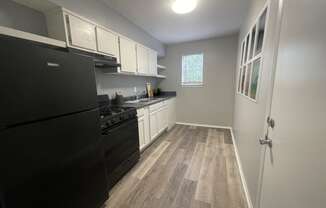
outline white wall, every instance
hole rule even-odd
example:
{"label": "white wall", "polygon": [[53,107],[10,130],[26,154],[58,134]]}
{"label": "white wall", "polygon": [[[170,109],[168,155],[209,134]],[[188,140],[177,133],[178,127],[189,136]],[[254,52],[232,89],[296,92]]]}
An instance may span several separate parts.
{"label": "white wall", "polygon": [[149,77],[139,77],[133,76],[115,75],[105,74],[100,71],[101,70],[96,70],[96,74],[97,90],[98,94],[108,94],[111,98],[114,97],[116,91],[125,96],[135,96],[134,89],[135,86],[137,90],[137,94],[143,94],[144,91],[146,91],[146,84],[147,82],[151,83],[153,87],[157,87],[157,80]]}
{"label": "white wall", "polygon": [[26,7],[9,0],[0,0],[0,25],[3,26],[18,29],[27,32],[31,32],[40,35],[47,35],[45,16],[40,12]]}
{"label": "white wall", "polygon": [[[232,122],[234,98],[234,78],[236,63],[238,40],[238,35],[233,35],[224,37],[185,43],[171,45],[167,45],[166,56],[158,62],[168,68],[165,72],[167,79],[162,81],[159,86],[164,90],[177,92],[177,121],[182,122],[204,124],[224,126],[231,126]],[[204,52],[204,86],[200,87],[181,87],[181,59],[182,55],[187,54],[197,53]]]}

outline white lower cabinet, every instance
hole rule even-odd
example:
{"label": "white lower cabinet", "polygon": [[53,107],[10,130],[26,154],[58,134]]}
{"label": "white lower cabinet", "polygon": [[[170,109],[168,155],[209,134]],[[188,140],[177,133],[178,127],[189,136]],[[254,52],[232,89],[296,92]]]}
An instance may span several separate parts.
{"label": "white lower cabinet", "polygon": [[150,142],[150,137],[149,112],[149,108],[147,107],[144,108],[140,109],[137,110],[138,121],[139,137],[140,150],[144,149]]}
{"label": "white lower cabinet", "polygon": [[168,106],[167,106],[165,101],[163,101],[162,105],[158,111],[158,133],[162,133],[168,126],[168,109],[167,111]]}
{"label": "white lower cabinet", "polygon": [[157,111],[150,113],[150,137],[151,141],[155,139],[157,136],[159,132],[158,129],[158,115]]}
{"label": "white lower cabinet", "polygon": [[[169,106],[174,106],[169,104],[169,100],[167,101],[163,101],[152,105],[148,107],[142,108],[137,110],[138,121],[139,135],[140,150],[143,150],[145,148],[154,140],[168,128],[170,123],[169,118]],[[175,110],[170,111],[174,113]]]}
{"label": "white lower cabinet", "polygon": [[140,149],[143,149],[144,148],[146,144],[145,139],[145,130],[146,132],[145,128],[144,117],[140,117],[142,118],[138,118],[138,124],[139,140],[139,145]]}
{"label": "white lower cabinet", "polygon": [[167,108],[168,114],[167,112],[168,120],[168,130],[172,129],[173,127],[176,123],[176,98],[172,98],[168,100],[167,101]]}

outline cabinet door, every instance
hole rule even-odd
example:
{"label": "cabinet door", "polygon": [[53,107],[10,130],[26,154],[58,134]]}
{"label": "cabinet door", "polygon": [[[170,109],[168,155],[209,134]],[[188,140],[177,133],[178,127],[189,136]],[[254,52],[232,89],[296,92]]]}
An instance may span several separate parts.
{"label": "cabinet door", "polygon": [[166,104],[163,109],[163,130],[167,128],[168,126],[168,105]]}
{"label": "cabinet door", "polygon": [[119,57],[119,40],[117,35],[109,31],[103,29],[99,27],[96,27],[96,31],[98,47],[98,51],[104,53],[111,55],[115,57]]}
{"label": "cabinet door", "polygon": [[68,14],[67,19],[67,24],[69,37],[69,41],[70,45],[81,48],[96,51],[97,49],[95,26],[95,25],[92,24],[77,17]]}
{"label": "cabinet door", "polygon": [[176,98],[172,98],[167,101],[168,105],[168,128],[169,130],[175,125],[176,121]]}
{"label": "cabinet door", "polygon": [[136,47],[136,46],[135,42],[132,41],[123,37],[120,37],[120,53],[121,71],[123,72],[127,72],[136,73],[137,69]]}
{"label": "cabinet door", "polygon": [[149,108],[147,107],[148,108],[144,108],[144,131],[145,145],[149,144],[151,140],[150,131],[150,123],[149,112]]}
{"label": "cabinet door", "polygon": [[155,75],[157,75],[157,52],[152,50],[149,50],[149,70],[150,74]]}
{"label": "cabinet door", "polygon": [[148,49],[141,45],[137,45],[137,72],[141,74],[149,74],[149,61]]}
{"label": "cabinet door", "polygon": [[143,117],[139,119],[138,120],[138,125],[139,139],[140,149],[141,149],[146,145],[145,140],[145,128],[144,117]]}
{"label": "cabinet door", "polygon": [[158,132],[161,133],[163,131],[164,127],[164,108],[160,108],[158,111],[158,117],[157,115],[158,122],[157,120],[158,126]]}
{"label": "cabinet door", "polygon": [[157,117],[157,112],[152,112],[150,115],[150,139],[153,140],[154,140],[158,133],[158,127],[157,120],[158,122]]}

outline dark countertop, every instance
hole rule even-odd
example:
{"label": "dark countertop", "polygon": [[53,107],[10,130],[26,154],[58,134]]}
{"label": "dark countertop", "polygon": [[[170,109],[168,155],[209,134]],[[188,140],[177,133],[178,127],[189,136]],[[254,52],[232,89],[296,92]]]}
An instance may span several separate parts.
{"label": "dark countertop", "polygon": [[177,94],[162,94],[164,95],[156,96],[149,101],[145,102],[131,103],[125,103],[121,106],[126,107],[133,107],[138,109],[143,108],[147,106],[148,106],[164,101],[170,99],[177,96],[175,95]]}

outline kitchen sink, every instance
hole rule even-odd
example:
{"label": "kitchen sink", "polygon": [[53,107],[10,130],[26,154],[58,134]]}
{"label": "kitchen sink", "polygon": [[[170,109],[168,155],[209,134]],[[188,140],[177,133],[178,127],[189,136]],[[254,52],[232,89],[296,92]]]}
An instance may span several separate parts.
{"label": "kitchen sink", "polygon": [[162,98],[144,98],[140,99],[127,101],[124,103],[130,104],[145,103],[151,103],[159,100]]}
{"label": "kitchen sink", "polygon": [[126,101],[125,103],[130,104],[135,104],[141,102],[140,100],[128,100],[130,101]]}

